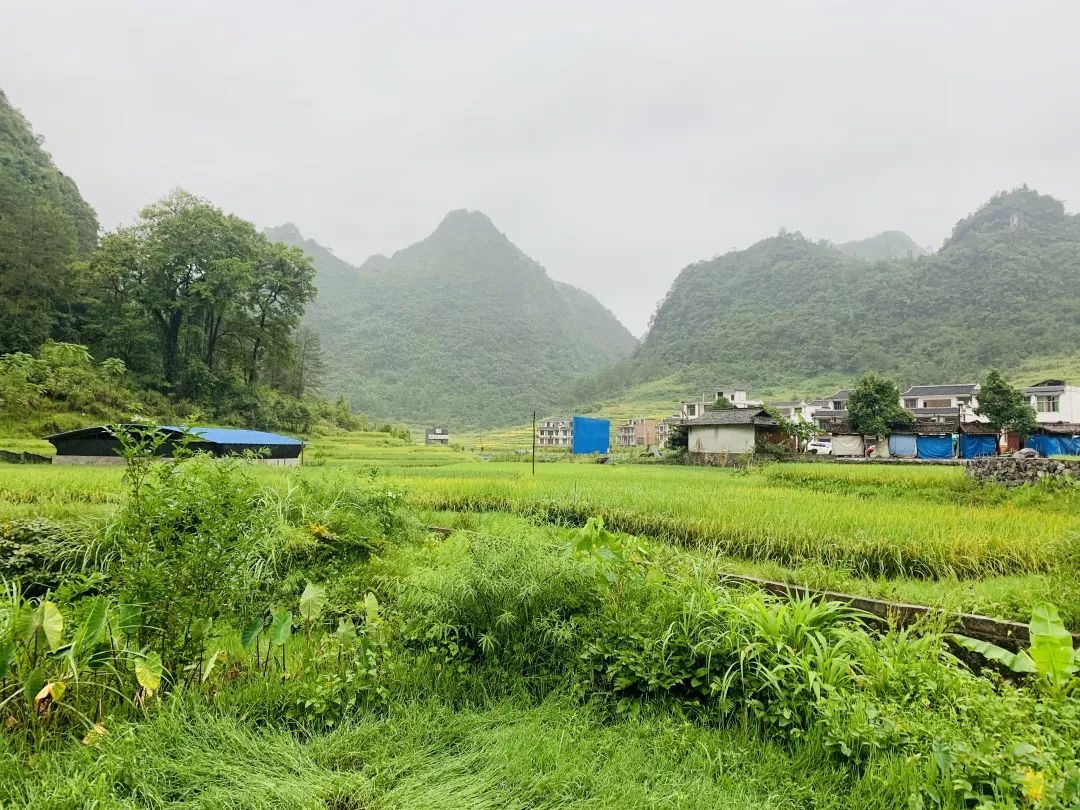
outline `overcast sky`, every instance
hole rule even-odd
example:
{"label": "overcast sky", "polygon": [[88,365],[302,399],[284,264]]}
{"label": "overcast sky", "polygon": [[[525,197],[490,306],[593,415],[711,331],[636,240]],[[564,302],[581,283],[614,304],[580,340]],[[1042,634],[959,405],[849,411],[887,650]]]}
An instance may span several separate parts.
{"label": "overcast sky", "polygon": [[994,193],[1026,182],[1076,210],[1080,195],[1080,2],[698,2],[352,2],[303,2],[3,0],[0,12],[0,86],[31,121],[61,169],[75,178],[107,229],[132,220],[138,208],[179,185],[263,226],[289,221],[354,264],[377,252],[388,254],[424,237],[453,208],[479,209],[553,276],[592,291],[638,335],[679,270],[690,262],[750,244],[783,228],[839,242],[893,228],[906,230],[922,245],[938,247],[955,222]]}

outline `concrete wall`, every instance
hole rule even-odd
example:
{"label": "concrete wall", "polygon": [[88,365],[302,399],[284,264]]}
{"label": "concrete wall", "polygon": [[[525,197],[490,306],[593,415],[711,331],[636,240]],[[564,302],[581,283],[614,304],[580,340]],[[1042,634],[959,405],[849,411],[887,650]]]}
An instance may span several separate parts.
{"label": "concrete wall", "polygon": [[703,425],[699,426],[689,425],[688,430],[688,451],[692,453],[719,454],[742,454],[754,452],[755,447],[755,427],[751,425]]}

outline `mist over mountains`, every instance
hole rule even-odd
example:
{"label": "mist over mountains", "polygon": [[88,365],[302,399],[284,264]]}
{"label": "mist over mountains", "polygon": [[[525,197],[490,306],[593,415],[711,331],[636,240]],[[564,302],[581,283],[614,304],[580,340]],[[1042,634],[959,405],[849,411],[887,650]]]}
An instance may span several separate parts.
{"label": "mist over mountains", "polygon": [[901,382],[938,382],[979,377],[990,366],[1012,367],[1032,357],[1059,356],[1080,346],[1080,217],[1066,213],[1061,202],[1025,187],[997,195],[957,224],[940,251],[928,253],[900,230],[835,245],[786,232],[681,270],[640,345],[606,308],[590,294],[552,279],[479,212],[452,211],[429,237],[388,257],[374,256],[356,269],[288,225],[268,231],[272,238],[300,246],[315,259],[320,291],[306,318],[323,338],[329,365],[327,393],[344,394],[355,408],[378,417],[477,426],[524,421],[534,408],[543,412],[609,400],[632,386],[671,376],[768,388],[797,388],[801,381],[833,374],[852,378],[869,368],[895,376]]}
{"label": "mist over mountains", "polygon": [[828,374],[856,375],[870,369],[893,375],[900,381],[933,383],[976,378],[990,367],[1012,367],[1029,358],[1076,353],[1080,342],[1080,217],[1066,213],[1062,202],[1025,187],[997,195],[956,225],[940,251],[918,256],[905,234],[888,233],[855,243],[814,242],[797,233],[785,233],[683,269],[657,310],[650,330],[631,360],[603,376],[606,388],[657,379],[680,370],[702,380],[736,381],[743,386],[797,386],[801,380]]}
{"label": "mist over mountains", "polygon": [[638,341],[593,296],[573,286],[552,280],[541,266],[519,250],[481,212],[460,210],[449,213],[429,237],[388,257],[376,255],[354,269],[289,225],[266,231],[271,238],[302,247],[315,261],[319,292],[305,319],[320,335],[329,367],[326,379],[327,394],[344,394],[355,409],[377,418],[475,426],[526,421],[534,408],[543,411],[557,406],[573,379],[628,357]]}

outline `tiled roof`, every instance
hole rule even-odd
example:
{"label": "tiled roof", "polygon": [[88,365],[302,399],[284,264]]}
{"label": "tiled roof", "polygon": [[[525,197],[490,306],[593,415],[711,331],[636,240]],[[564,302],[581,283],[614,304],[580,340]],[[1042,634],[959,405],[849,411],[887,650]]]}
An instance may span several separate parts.
{"label": "tiled roof", "polygon": [[1042,423],[1037,425],[1037,432],[1041,432],[1056,435],[1080,435],[1080,424],[1076,423],[1059,422],[1053,423]]}
{"label": "tiled roof", "polygon": [[921,385],[911,387],[900,395],[906,397],[929,396],[973,396],[979,387],[977,383],[965,384]]}
{"label": "tiled roof", "polygon": [[1029,387],[1023,389],[1023,394],[1058,393],[1062,393],[1066,386],[1065,381],[1055,380],[1046,380]]}
{"label": "tiled roof", "polygon": [[755,425],[768,427],[777,425],[776,421],[767,415],[764,410],[752,408],[734,408],[725,410],[709,411],[696,418],[682,421],[689,428],[700,426],[731,425]]}
{"label": "tiled roof", "polygon": [[987,423],[979,422],[967,422],[959,424],[959,432],[970,435],[997,435],[999,432],[997,428]]}

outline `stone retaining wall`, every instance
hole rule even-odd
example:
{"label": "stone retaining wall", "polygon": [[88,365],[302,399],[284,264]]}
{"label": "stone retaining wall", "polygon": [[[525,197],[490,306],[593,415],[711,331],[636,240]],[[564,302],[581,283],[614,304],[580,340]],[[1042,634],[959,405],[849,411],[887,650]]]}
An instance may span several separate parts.
{"label": "stone retaining wall", "polygon": [[997,483],[1011,487],[1034,483],[1045,478],[1069,478],[1080,481],[1080,461],[1050,459],[1044,458],[1018,458],[1010,456],[1001,456],[971,459],[965,465],[967,474],[982,483]]}

